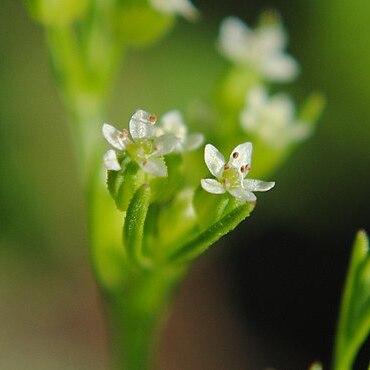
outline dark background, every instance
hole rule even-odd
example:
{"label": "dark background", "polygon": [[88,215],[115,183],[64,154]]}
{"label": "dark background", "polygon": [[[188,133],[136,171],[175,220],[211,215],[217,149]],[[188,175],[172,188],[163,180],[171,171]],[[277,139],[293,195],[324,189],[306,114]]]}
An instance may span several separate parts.
{"label": "dark background", "polygon": [[[329,368],[339,300],[353,238],[359,228],[369,228],[370,182],[370,74],[369,23],[370,3],[361,0],[282,1],[195,1],[203,14],[201,23],[194,25],[181,21],[175,31],[160,44],[148,50],[132,52],[127,58],[115,87],[110,107],[111,122],[125,122],[130,113],[139,106],[160,113],[175,107],[183,109],[196,97],[207,97],[227,64],[214,49],[219,21],[226,15],[236,15],[253,24],[263,8],[274,7],[280,11],[290,35],[289,51],[299,59],[303,72],[294,86],[281,86],[301,101],[310,92],[320,90],[327,96],[327,107],[314,137],[300,146],[281,168],[267,180],[276,180],[275,190],[261,196],[253,216],[199,260],[180,289],[166,327],[158,357],[159,368],[170,370],[191,370],[261,369],[272,367],[282,370],[306,369],[313,360],[320,360]],[[30,20],[22,3],[9,0],[2,0],[0,16],[0,357],[0,370],[107,369],[108,347],[102,311],[89,266],[83,197],[78,182],[64,109],[54,88],[48,62],[48,55],[40,27]],[[365,369],[370,356],[364,349],[358,360],[357,369]]]}

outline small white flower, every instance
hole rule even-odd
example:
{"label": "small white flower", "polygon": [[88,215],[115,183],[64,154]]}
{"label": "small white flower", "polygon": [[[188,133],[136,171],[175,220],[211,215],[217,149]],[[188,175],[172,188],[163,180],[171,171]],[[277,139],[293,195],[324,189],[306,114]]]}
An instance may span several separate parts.
{"label": "small white flower", "polygon": [[267,182],[251,179],[245,179],[250,169],[252,153],[252,143],[246,142],[235,147],[231,154],[228,162],[226,163],[225,159],[221,153],[212,144],[207,144],[205,148],[204,158],[207,166],[212,175],[217,179],[206,178],[201,180],[201,185],[203,189],[210,193],[217,194],[221,194],[228,192],[236,198],[242,201],[255,202],[257,197],[252,192],[259,191],[267,191],[274,187],[275,182]]}
{"label": "small white flower", "polygon": [[246,104],[240,115],[240,121],[243,129],[247,132],[253,133],[259,137],[260,139],[273,146],[280,147],[290,144],[290,143],[303,140],[311,134],[312,129],[308,123],[296,120],[295,115],[295,108],[294,104],[289,96],[282,93],[269,97],[266,90],[261,86],[256,86],[246,95]]}
{"label": "small white flower", "polygon": [[131,118],[129,124],[129,129],[132,139],[129,138],[129,134],[127,130],[120,131],[107,123],[103,124],[102,132],[106,140],[117,150],[109,149],[104,156],[105,167],[109,170],[118,171],[122,168],[118,159],[116,150],[126,152],[128,156],[139,164],[143,171],[154,176],[164,177],[167,176],[167,168],[163,156],[173,151],[178,144],[178,140],[174,135],[166,134],[156,137],[154,125],[156,121],[156,117],[142,110],[137,110]]}
{"label": "small white flower", "polygon": [[228,17],[222,23],[220,28],[219,43],[219,47],[222,54],[236,64],[249,66],[262,75],[266,80],[283,82],[292,80],[296,77],[299,68],[297,63],[291,56],[284,52],[287,42],[287,35],[280,22],[276,20],[262,23],[252,31],[244,22],[235,17]]}
{"label": "small white flower", "polygon": [[203,134],[198,133],[188,134],[187,127],[180,112],[176,110],[173,110],[168,112],[162,116],[160,121],[160,125],[157,129],[157,133],[164,134],[172,134],[178,138],[178,143],[175,149],[176,152],[183,152],[195,150],[201,146],[204,140]]}
{"label": "small white flower", "polygon": [[157,10],[163,13],[168,14],[178,14],[190,20],[195,20],[198,16],[198,11],[194,5],[188,0],[150,0],[151,5]]}

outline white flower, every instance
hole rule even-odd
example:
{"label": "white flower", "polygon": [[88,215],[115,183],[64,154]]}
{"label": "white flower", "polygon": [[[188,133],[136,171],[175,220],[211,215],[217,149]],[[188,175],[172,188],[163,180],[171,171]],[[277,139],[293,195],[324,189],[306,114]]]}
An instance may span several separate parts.
{"label": "white flower", "polygon": [[300,141],[308,137],[311,133],[312,129],[308,123],[296,120],[295,115],[295,106],[291,99],[288,95],[280,93],[269,98],[266,90],[261,86],[256,86],[246,95],[246,104],[240,115],[240,121],[243,129],[256,135],[262,140],[275,147],[281,147],[296,141]]}
{"label": "white flower", "polygon": [[173,110],[168,112],[162,116],[160,121],[160,125],[157,129],[157,133],[164,134],[172,134],[178,138],[178,143],[174,151],[181,152],[190,151],[194,150],[198,148],[203,144],[204,138],[203,134],[198,133],[188,134],[187,126],[185,124],[182,116],[180,112],[176,110]]}
{"label": "white flower", "polygon": [[163,13],[168,14],[178,14],[190,20],[196,19],[198,16],[198,11],[194,5],[188,0],[150,0],[151,5],[157,10]]}
{"label": "white flower", "polygon": [[236,198],[243,201],[256,202],[256,197],[252,192],[259,191],[267,191],[274,187],[275,182],[267,182],[251,179],[245,179],[250,169],[252,152],[252,143],[246,142],[235,147],[231,154],[228,162],[226,163],[225,159],[221,153],[211,144],[207,144],[205,148],[204,158],[207,166],[212,175],[217,179],[206,178],[201,180],[201,185],[203,189],[210,193],[217,194],[221,194],[228,192]]}
{"label": "white flower", "polygon": [[219,45],[221,53],[233,62],[240,65],[246,65],[252,68],[262,75],[266,80],[275,81],[291,81],[296,77],[299,68],[297,63],[291,56],[284,52],[287,42],[287,35],[280,22],[276,21],[265,22],[261,24],[253,30],[249,28],[246,24],[236,17],[228,17],[222,23],[220,28]]}
{"label": "white flower", "polygon": [[154,125],[156,121],[156,117],[142,110],[137,110],[131,118],[129,124],[129,128],[132,140],[129,138],[129,134],[127,130],[120,131],[107,123],[103,124],[102,132],[106,140],[117,150],[109,149],[104,156],[105,167],[109,170],[118,171],[121,169],[116,150],[125,152],[131,160],[136,161],[143,171],[154,176],[164,177],[167,176],[167,168],[163,156],[173,151],[176,147],[178,143],[178,139],[174,135],[168,134],[156,136]]}

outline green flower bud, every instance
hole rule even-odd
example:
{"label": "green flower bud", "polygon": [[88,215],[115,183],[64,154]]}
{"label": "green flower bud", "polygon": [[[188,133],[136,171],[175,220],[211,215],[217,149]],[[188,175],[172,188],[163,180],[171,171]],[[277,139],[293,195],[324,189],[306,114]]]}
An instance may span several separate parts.
{"label": "green flower bud", "polygon": [[173,27],[175,20],[175,15],[161,13],[152,8],[146,1],[129,1],[121,1],[117,8],[116,17],[116,23],[118,32],[123,39],[124,42],[131,46],[143,47],[152,44],[162,38]]}
{"label": "green flower bud", "polygon": [[37,21],[45,25],[62,25],[69,24],[79,19],[86,13],[88,5],[88,0],[80,0],[76,1],[74,0],[27,0],[28,7],[31,14]]}

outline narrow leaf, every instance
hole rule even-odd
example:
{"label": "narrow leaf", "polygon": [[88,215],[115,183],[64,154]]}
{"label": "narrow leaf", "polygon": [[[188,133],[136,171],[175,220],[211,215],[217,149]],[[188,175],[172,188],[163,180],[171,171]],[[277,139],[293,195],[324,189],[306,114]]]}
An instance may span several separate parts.
{"label": "narrow leaf", "polygon": [[124,212],[126,210],[130,201],[139,187],[143,185],[145,179],[145,175],[136,162],[131,161],[127,166],[124,172],[123,179],[120,183],[117,192],[116,199],[115,197],[117,207]]}
{"label": "narrow leaf", "polygon": [[143,242],[143,236],[144,226],[150,202],[151,190],[149,184],[144,184],[137,190],[128,207],[123,228],[123,234],[124,244],[126,248],[128,257],[133,263],[140,264],[146,263],[142,252]]}
{"label": "narrow leaf", "polygon": [[188,262],[201,254],[223,236],[231,231],[242,221],[247,217],[248,217],[254,208],[254,204],[246,203],[239,206],[223,217],[206,230],[202,232],[192,240],[186,243],[176,250],[169,258],[170,262],[181,263]]}
{"label": "narrow leaf", "polygon": [[201,230],[205,230],[211,225],[218,221],[223,214],[227,205],[228,205],[230,196],[227,194],[219,195],[221,194],[211,194],[205,191],[200,187],[198,187],[194,194],[193,203],[199,226],[200,226]]}
{"label": "narrow leaf", "polygon": [[365,231],[359,231],[354,242],[352,254],[343,293],[337,330],[334,358],[334,370],[347,370],[351,369],[357,354],[370,332],[370,311],[367,306],[369,305],[367,297],[370,297],[370,280],[368,279],[370,259],[368,240]]}
{"label": "narrow leaf", "polygon": [[325,107],[325,97],[320,93],[314,93],[309,96],[304,103],[301,109],[299,116],[299,120],[310,124],[315,125],[319,119]]}

